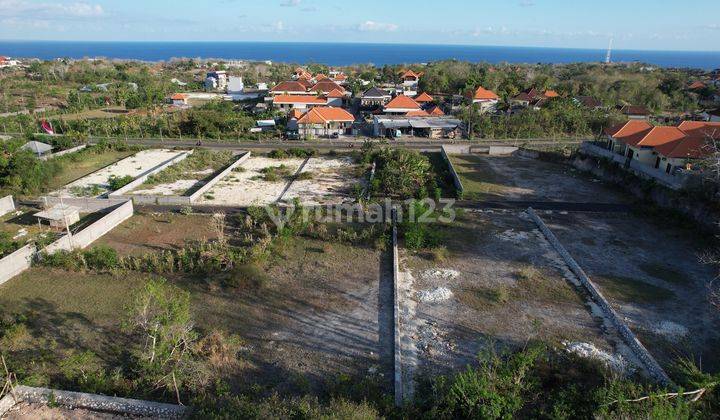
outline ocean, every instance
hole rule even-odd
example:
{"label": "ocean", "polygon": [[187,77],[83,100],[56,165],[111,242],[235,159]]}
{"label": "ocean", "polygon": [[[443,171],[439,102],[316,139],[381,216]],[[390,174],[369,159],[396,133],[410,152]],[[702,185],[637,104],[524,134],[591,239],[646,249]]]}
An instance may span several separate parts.
{"label": "ocean", "polygon": [[[371,63],[376,65],[431,62],[446,59],[454,59],[474,62],[507,63],[554,63],[603,62],[607,51],[596,49],[583,49],[450,45],[326,43],[242,42],[81,42],[59,41],[0,41],[0,55],[15,57],[31,57],[44,59],[65,58],[94,58],[99,57],[148,61],[165,61],[175,58],[210,58],[283,62],[306,64],[313,62],[336,66]],[[615,50],[612,56],[612,62],[640,62],[663,67],[682,67],[709,70],[720,68],[720,51],[714,52]]]}

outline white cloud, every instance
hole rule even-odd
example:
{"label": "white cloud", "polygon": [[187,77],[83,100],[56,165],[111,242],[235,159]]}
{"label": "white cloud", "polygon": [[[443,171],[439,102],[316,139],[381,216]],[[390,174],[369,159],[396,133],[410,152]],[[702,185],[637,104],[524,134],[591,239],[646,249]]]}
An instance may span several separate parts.
{"label": "white cloud", "polygon": [[358,26],[358,30],[364,32],[392,32],[396,31],[399,27],[397,24],[387,23],[383,23],[371,21],[365,21]]}
{"label": "white cloud", "polygon": [[64,2],[53,2],[37,3],[24,0],[0,0],[0,16],[9,17],[41,19],[53,20],[91,18],[103,16],[105,12],[101,5],[82,2],[62,3]]}
{"label": "white cloud", "polygon": [[286,0],[280,4],[283,7],[296,7],[300,5],[301,1],[302,0]]}

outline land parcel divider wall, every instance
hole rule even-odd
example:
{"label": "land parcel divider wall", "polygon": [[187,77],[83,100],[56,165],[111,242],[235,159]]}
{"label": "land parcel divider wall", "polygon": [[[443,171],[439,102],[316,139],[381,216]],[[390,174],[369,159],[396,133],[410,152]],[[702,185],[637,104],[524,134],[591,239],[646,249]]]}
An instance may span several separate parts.
{"label": "land parcel divider wall", "polygon": [[3,216],[8,213],[14,211],[16,209],[13,198],[11,195],[9,195],[2,198],[0,198],[0,216]]}
{"label": "land parcel divider wall", "polygon": [[194,152],[191,150],[189,151],[181,152],[172,158],[146,171],[132,181],[121,188],[108,194],[108,198],[126,198],[125,194],[133,190],[144,183],[151,176],[160,172],[168,167],[180,162],[190,156]]}
{"label": "land parcel divider wall", "polygon": [[453,178],[454,184],[459,193],[461,193],[465,190],[458,174],[456,171],[448,153],[445,145],[441,145],[441,154],[443,158],[447,163],[451,174]]}
{"label": "land parcel divider wall", "polygon": [[0,284],[4,283],[13,277],[30,268],[34,256],[37,250],[34,245],[30,244],[23,247],[6,256],[0,260]]}
{"label": "land parcel divider wall", "polygon": [[605,315],[616,328],[620,335],[636,356],[643,364],[652,379],[664,386],[672,385],[671,380],[663,369],[616,312],[612,307],[609,302],[552,232],[531,207],[527,212],[530,217],[540,229],[547,239],[564,260],[566,264],[577,277],[580,282],[593,299],[600,307]]}
{"label": "land parcel divider wall", "polygon": [[196,191],[189,195],[180,196],[174,195],[139,195],[125,194],[145,182],[145,180],[136,184],[132,188],[122,191],[122,194],[117,194],[121,189],[110,195],[110,197],[117,198],[121,198],[125,200],[131,200],[135,203],[141,205],[159,205],[178,206],[189,205],[195,202],[220,181],[227,176],[236,168],[245,162],[250,156],[252,152],[246,152],[241,155],[224,169]]}

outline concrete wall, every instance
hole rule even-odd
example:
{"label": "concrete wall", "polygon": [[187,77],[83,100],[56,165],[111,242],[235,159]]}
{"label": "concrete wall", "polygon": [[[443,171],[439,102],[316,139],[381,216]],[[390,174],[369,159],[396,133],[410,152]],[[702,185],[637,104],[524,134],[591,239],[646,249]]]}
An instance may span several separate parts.
{"label": "concrete wall", "polygon": [[[105,396],[101,395],[31,387],[21,385],[14,388],[15,399],[11,394],[4,398],[0,407],[0,418],[4,413],[1,409],[10,409],[13,405],[23,402],[44,405],[54,404],[71,409],[83,409],[96,412],[111,413],[134,417],[163,418],[183,418],[189,414],[189,409],[184,406],[140,400]],[[10,396],[11,404],[5,400]]]}
{"label": "concrete wall", "polygon": [[193,151],[182,152],[170,159],[148,170],[123,187],[107,195],[110,198],[121,197],[141,185],[151,176],[162,171],[168,167],[177,163],[187,158]]}
{"label": "concrete wall", "polygon": [[489,155],[494,156],[504,156],[511,155],[519,150],[519,148],[518,147],[510,146],[490,146],[489,149]]}
{"label": "concrete wall", "polygon": [[229,175],[236,167],[242,164],[250,158],[251,152],[248,151],[231,164],[216,176],[212,179],[190,196],[190,201],[193,202],[200,198],[216,184],[222,179]]}
{"label": "concrete wall", "polygon": [[80,208],[80,213],[92,213],[105,210],[109,208],[116,207],[128,201],[127,199],[119,198],[108,199],[90,198],[83,198],[57,197],[47,196],[42,198],[39,202],[44,208],[48,208],[58,204],[64,204]]}
{"label": "concrete wall", "polygon": [[0,216],[3,216],[8,213],[14,211],[16,209],[13,198],[11,195],[0,198]]}
{"label": "concrete wall", "polygon": [[43,251],[51,254],[62,250],[71,251],[75,249],[83,249],[101,237],[134,214],[134,209],[132,201],[126,201],[115,209],[94,223],[77,233],[71,236],[67,235],[63,236],[62,238],[46,247]]}
{"label": "concrete wall", "polygon": [[36,252],[36,247],[33,245],[26,245],[25,247],[21,248],[1,259],[0,260],[0,284],[4,283],[13,277],[30,268],[34,256]]}
{"label": "concrete wall", "polygon": [[547,239],[560,255],[563,259],[568,267],[577,277],[580,282],[594,300],[603,311],[605,315],[612,323],[616,328],[619,334],[630,348],[638,359],[642,362],[647,371],[655,381],[663,385],[669,385],[672,383],[670,379],[662,368],[615,311],[607,300],[596,286],[570,254],[535,212],[531,208],[527,211],[531,218],[537,225]]}
{"label": "concrete wall", "polygon": [[464,190],[462,183],[459,176],[456,171],[451,161],[447,150],[445,145],[441,145],[441,152],[442,156],[447,163],[455,185],[458,191],[463,192]]}
{"label": "concrete wall", "polygon": [[398,244],[397,219],[397,214],[396,209],[392,209],[392,249],[393,293],[394,345],[394,395],[395,405],[398,407],[402,406],[404,401],[402,377],[402,350],[401,345],[400,322],[399,293],[399,255]]}
{"label": "concrete wall", "polygon": [[76,152],[77,152],[86,148],[88,144],[84,144],[79,146],[48,155],[44,155],[39,158],[42,160],[47,160],[51,159]]}

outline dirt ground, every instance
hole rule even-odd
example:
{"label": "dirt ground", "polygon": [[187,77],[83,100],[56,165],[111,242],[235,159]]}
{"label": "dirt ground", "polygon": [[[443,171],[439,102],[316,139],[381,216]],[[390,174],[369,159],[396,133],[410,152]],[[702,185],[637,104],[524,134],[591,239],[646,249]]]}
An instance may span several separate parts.
{"label": "dirt ground", "polygon": [[605,295],[639,338],[666,369],[679,357],[691,357],[709,371],[720,371],[720,354],[717,350],[720,343],[720,312],[707,302],[706,283],[718,274],[713,268],[699,262],[699,255],[708,251],[706,242],[698,241],[697,232],[681,230],[668,223],[659,223],[653,219],[633,215],[565,214],[540,215],[559,239]]}
{"label": "dirt ground", "polygon": [[191,287],[195,307],[200,318],[197,323],[207,329],[218,329],[241,335],[244,344],[241,358],[246,361],[233,380],[236,387],[244,388],[256,383],[265,389],[282,393],[317,391],[343,374],[355,380],[371,377],[384,386],[389,387],[392,370],[392,283],[389,260],[373,249],[305,239],[291,239],[278,249],[279,253],[266,266],[267,282],[261,290],[243,289],[234,290]]}
{"label": "dirt ground", "polygon": [[265,168],[274,167],[285,165],[293,175],[297,172],[304,160],[299,158],[281,159],[275,159],[259,156],[252,156],[241,165],[239,170],[233,172],[218,182],[205,196],[198,200],[198,204],[233,206],[243,207],[248,206],[261,206],[275,203],[288,186],[290,181],[283,178],[271,182],[264,179],[261,171]]}
{"label": "dirt ground", "polygon": [[309,173],[313,178],[306,180],[299,179],[294,181],[283,197],[283,202],[291,202],[297,197],[303,205],[326,205],[341,204],[355,199],[352,195],[354,186],[362,182],[362,178],[358,177],[358,167],[353,163],[353,158],[348,156],[336,158],[326,157],[314,157],[310,159],[303,169],[302,173]]}
{"label": "dirt ground", "polygon": [[525,201],[579,202],[586,203],[625,203],[630,201],[618,191],[606,185],[601,181],[575,170],[569,166],[516,156],[504,157],[496,157],[473,155],[465,156],[450,156],[465,188],[464,198],[471,199]]}
{"label": "dirt ground", "polygon": [[159,149],[153,149],[140,152],[99,170],[68,184],[61,189],[53,192],[49,195],[55,196],[72,197],[85,196],[79,191],[97,186],[99,193],[92,196],[98,196],[108,191],[108,179],[112,174],[119,177],[130,176],[135,178],[152,168],[180,154],[181,152],[171,150]]}
{"label": "dirt ground", "polygon": [[412,394],[412,379],[424,374],[449,373],[475,361],[478,353],[489,345],[515,349],[524,346],[529,340],[538,339],[562,347],[571,343],[582,345],[608,359],[609,363],[632,363],[632,356],[614,334],[603,327],[603,320],[592,315],[593,308],[586,304],[580,290],[570,282],[578,281],[567,269],[560,258],[531,221],[518,212],[466,212],[452,225],[441,230],[449,255],[445,261],[437,262],[429,255],[401,249],[401,326],[406,394]]}
{"label": "dirt ground", "polygon": [[100,245],[109,246],[117,250],[119,255],[139,255],[160,250],[181,248],[189,242],[215,239],[217,236],[212,227],[212,215],[184,215],[172,213],[137,213],[94,243],[94,245]]}

